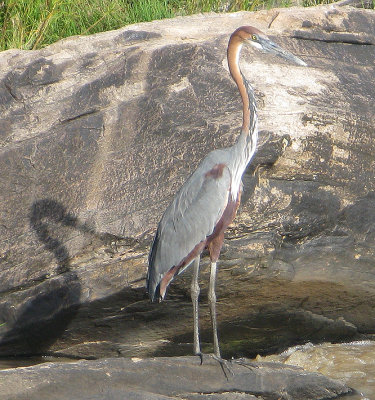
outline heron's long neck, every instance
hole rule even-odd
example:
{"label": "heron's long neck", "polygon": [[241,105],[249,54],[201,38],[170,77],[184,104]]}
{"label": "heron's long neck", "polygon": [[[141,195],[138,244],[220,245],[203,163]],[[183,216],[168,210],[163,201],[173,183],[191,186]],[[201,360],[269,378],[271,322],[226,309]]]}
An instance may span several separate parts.
{"label": "heron's long neck", "polygon": [[230,72],[239,90],[242,99],[243,107],[243,120],[241,134],[235,146],[238,146],[242,151],[244,167],[245,168],[255,151],[258,133],[257,124],[257,112],[254,94],[251,85],[246,80],[239,67],[239,58],[242,46],[242,41],[237,37],[232,36],[229,42],[227,58],[228,58],[228,64]]}

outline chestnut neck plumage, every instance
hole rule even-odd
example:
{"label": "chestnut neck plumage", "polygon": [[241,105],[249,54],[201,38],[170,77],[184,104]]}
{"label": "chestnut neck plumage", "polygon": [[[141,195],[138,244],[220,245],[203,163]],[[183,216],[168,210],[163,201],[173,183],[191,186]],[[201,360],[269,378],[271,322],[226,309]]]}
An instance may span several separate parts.
{"label": "chestnut neck plumage", "polygon": [[244,39],[235,33],[231,37],[228,46],[227,55],[229,70],[233,79],[236,83],[242,99],[243,107],[243,121],[240,135],[237,142],[233,147],[234,151],[236,152],[237,160],[235,167],[235,185],[239,188],[242,175],[245,170],[255,151],[258,136],[257,117],[257,112],[254,94],[252,88],[243,75],[239,67],[239,59]]}

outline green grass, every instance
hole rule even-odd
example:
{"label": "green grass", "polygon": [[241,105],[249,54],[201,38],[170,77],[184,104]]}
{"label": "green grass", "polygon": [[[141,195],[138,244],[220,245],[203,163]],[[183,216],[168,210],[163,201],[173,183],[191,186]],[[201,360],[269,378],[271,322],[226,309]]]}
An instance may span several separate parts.
{"label": "green grass", "polygon": [[[252,10],[291,5],[289,0],[0,0],[0,51],[12,48],[27,49],[38,49],[54,42],[62,38],[74,35],[82,35],[115,29],[133,23],[173,17],[179,15],[188,15],[196,13],[213,11],[220,12],[224,11],[229,12],[241,10]],[[332,0],[302,0],[305,6]]]}

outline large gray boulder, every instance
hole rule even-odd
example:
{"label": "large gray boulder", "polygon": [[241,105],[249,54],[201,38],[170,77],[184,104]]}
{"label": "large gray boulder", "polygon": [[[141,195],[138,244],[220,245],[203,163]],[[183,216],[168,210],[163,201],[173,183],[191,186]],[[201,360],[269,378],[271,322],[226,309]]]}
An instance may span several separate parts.
{"label": "large gray boulder", "polygon": [[[230,33],[240,25],[255,25],[308,63],[308,69],[294,66],[245,48],[241,62],[243,72],[254,85],[259,108],[260,142],[257,153],[244,178],[244,194],[238,216],[228,231],[221,258],[217,285],[219,334],[225,356],[246,355],[274,351],[297,342],[344,339],[375,331],[375,284],[373,263],[375,231],[374,128],[375,16],[373,11],[332,5],[306,9],[283,9],[249,13],[201,15],[134,25],[115,31],[84,37],[71,37],[39,51],[8,50],[0,56],[0,180],[0,355],[54,353],[83,357],[118,355],[190,354],[192,337],[189,271],[173,281],[164,304],[150,305],[144,288],[149,247],[158,221],[177,189],[211,149],[234,144],[242,120],[239,93],[227,72],[226,47]],[[206,301],[208,257],[203,258],[201,309],[203,350],[208,351],[211,339]]]}
{"label": "large gray boulder", "polygon": [[159,357],[148,359],[130,358],[83,361],[71,363],[55,363],[25,368],[0,371],[0,392],[2,400],[87,400],[102,400],[106,399],[117,400],[163,400],[174,399],[197,400],[260,400],[264,399],[295,400],[335,399],[352,391],[343,384],[329,379],[317,373],[307,373],[301,368],[272,363],[259,363],[255,369],[246,362],[236,363],[228,363],[230,370],[224,367],[224,371],[216,360],[206,359],[202,366],[198,357]]}

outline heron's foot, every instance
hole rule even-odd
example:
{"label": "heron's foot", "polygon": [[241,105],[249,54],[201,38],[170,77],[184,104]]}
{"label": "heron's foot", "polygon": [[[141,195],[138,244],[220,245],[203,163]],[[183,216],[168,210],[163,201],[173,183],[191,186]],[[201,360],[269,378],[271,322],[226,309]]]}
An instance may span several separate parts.
{"label": "heron's foot", "polygon": [[234,372],[231,365],[230,366],[231,362],[219,356],[216,356],[214,353],[212,356],[220,365],[225,376],[227,380],[229,380],[228,377],[227,372],[232,376],[234,376]]}
{"label": "heron's foot", "polygon": [[199,352],[195,352],[194,355],[199,356],[200,360],[200,365],[204,364],[203,363],[203,352],[202,354],[199,350]]}
{"label": "heron's foot", "polygon": [[220,356],[215,355],[210,353],[208,354],[201,353],[197,353],[201,360],[201,364],[202,366],[204,357],[208,357],[213,359],[217,361],[220,365],[223,372],[227,380],[229,380],[228,375],[234,376],[234,374],[233,370],[231,366],[231,361],[224,359]]}
{"label": "heron's foot", "polygon": [[243,358],[239,358],[237,359],[233,359],[230,361],[234,364],[237,364],[252,370],[259,368],[259,367],[258,363],[247,360],[249,359]]}

